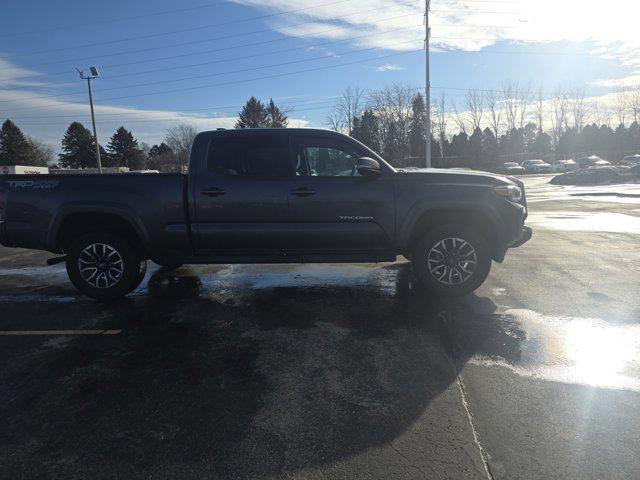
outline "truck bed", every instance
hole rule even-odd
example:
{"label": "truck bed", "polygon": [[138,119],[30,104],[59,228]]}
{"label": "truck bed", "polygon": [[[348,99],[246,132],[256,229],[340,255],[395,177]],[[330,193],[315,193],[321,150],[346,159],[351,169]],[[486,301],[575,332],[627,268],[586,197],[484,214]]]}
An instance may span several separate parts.
{"label": "truck bed", "polygon": [[4,244],[54,251],[59,251],[57,236],[61,223],[73,216],[88,214],[121,215],[130,221],[141,237],[156,249],[174,248],[183,248],[188,245],[186,222],[187,214],[185,204],[187,176],[179,173],[157,174],[134,174],[81,174],[9,175],[0,177],[0,238],[4,238]]}

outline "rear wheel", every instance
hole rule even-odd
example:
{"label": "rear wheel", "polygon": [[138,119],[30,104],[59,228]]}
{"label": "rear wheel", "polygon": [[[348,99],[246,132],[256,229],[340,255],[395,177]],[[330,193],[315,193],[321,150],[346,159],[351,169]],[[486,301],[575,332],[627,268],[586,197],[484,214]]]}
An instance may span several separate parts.
{"label": "rear wheel", "polygon": [[83,235],[74,240],[68,249],[66,265],[69,278],[76,288],[85,295],[100,300],[113,300],[124,296],[137,287],[144,277],[146,270],[146,264],[135,251],[128,242],[118,235],[97,232]]}
{"label": "rear wheel", "polygon": [[483,236],[474,230],[462,225],[446,225],[429,230],[415,243],[412,254],[412,264],[415,274],[428,291],[441,295],[452,296],[460,296],[473,292],[483,284],[489,274],[491,265],[491,258],[487,242]]}

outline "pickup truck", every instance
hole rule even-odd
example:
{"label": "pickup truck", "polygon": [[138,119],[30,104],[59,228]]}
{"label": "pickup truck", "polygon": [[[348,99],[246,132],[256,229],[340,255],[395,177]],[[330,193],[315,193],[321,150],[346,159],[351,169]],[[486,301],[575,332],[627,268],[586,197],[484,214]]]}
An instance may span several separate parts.
{"label": "pickup truck", "polygon": [[461,170],[424,169],[413,171],[396,170],[370,149],[348,136],[329,131],[309,129],[250,129],[210,131],[198,134],[191,149],[188,174],[19,175],[0,177],[0,243],[6,246],[43,250],[61,255],[72,283],[83,293],[98,300],[112,300],[126,295],[142,283],[148,259],[169,269],[183,264],[393,262],[400,254],[410,259],[416,276],[428,291],[444,295],[464,295],[477,289],[486,279],[493,261],[502,262],[508,249],[521,245],[531,238],[531,229],[523,225],[527,215],[524,187],[518,179]]}

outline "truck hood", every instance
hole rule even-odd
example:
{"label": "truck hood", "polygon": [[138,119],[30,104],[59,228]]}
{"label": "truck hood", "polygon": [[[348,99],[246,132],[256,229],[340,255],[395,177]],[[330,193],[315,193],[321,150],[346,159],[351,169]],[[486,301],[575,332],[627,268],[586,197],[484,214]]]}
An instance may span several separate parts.
{"label": "truck hood", "polygon": [[484,185],[493,185],[514,184],[519,185],[522,183],[515,179],[500,175],[466,169],[407,168],[403,169],[396,169],[396,174],[399,178],[409,180],[417,180],[438,183]]}

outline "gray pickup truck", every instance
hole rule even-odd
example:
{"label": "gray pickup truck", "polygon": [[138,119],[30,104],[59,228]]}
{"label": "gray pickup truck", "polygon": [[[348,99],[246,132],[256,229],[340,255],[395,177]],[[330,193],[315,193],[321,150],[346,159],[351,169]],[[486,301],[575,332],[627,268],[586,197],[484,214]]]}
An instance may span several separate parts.
{"label": "gray pickup truck", "polygon": [[169,268],[185,264],[376,262],[392,262],[401,254],[411,260],[415,274],[427,290],[444,295],[462,295],[477,289],[488,276],[492,261],[502,262],[508,249],[521,245],[531,238],[531,229],[523,225],[527,215],[524,187],[518,179],[460,170],[396,170],[364,145],[349,137],[331,131],[304,129],[251,129],[202,132],[194,140],[187,174],[139,174],[7,176],[0,178],[0,243],[6,246],[44,250],[63,255],[70,281],[84,294],[103,301],[122,297],[136,288],[144,277],[148,259]]}

